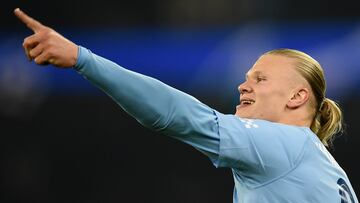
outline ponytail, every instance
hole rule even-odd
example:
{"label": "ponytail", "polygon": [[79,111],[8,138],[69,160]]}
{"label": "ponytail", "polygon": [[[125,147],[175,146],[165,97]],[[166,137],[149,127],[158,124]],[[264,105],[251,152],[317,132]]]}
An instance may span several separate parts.
{"label": "ponytail", "polygon": [[332,99],[325,98],[322,103],[319,104],[319,109],[316,114],[314,119],[310,127],[313,132],[317,135],[324,145],[328,147],[331,146],[336,134],[343,131],[343,120],[342,113],[337,103],[331,100]]}

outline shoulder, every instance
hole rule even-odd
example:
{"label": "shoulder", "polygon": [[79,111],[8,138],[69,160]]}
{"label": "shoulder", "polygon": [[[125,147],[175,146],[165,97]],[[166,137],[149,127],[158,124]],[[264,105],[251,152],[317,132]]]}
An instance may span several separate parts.
{"label": "shoulder", "polygon": [[302,127],[277,123],[259,119],[253,119],[241,118],[235,115],[223,114],[216,112],[218,120],[219,126],[219,133],[222,133],[231,137],[232,136],[239,137],[240,133],[251,137],[251,139],[258,140],[270,140],[275,141],[277,140],[282,142],[291,144],[292,143],[303,142],[309,138],[308,133],[308,127]]}
{"label": "shoulder", "polygon": [[240,117],[233,115],[225,115],[217,112],[219,126],[220,142],[220,152],[225,159],[232,161],[232,167],[242,170],[246,167],[246,170],[256,170],[255,173],[269,173],[274,175],[278,175],[286,170],[289,170],[297,165],[306,144],[309,139],[308,128],[288,125],[266,121],[266,120],[240,118]]}

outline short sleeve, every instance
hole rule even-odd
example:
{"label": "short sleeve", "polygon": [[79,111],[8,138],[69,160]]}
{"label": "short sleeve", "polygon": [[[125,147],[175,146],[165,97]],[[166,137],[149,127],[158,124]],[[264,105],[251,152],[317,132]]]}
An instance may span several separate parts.
{"label": "short sleeve", "polygon": [[240,176],[251,179],[255,181],[262,181],[263,177],[270,177],[278,176],[290,170],[296,166],[301,158],[304,146],[308,137],[305,131],[305,127],[300,127],[287,125],[256,119],[246,119],[231,115],[226,115],[216,112],[218,119],[220,143],[218,159],[214,161],[214,165],[218,167],[229,167],[234,169]]}

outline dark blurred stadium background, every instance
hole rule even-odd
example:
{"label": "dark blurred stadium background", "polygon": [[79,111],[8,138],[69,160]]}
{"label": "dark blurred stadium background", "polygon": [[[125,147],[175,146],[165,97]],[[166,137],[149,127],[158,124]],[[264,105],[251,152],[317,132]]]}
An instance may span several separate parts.
{"label": "dark blurred stadium background", "polygon": [[135,120],[124,113],[111,99],[91,85],[72,70],[62,70],[34,65],[26,60],[21,46],[24,37],[32,33],[14,17],[11,11],[18,6],[45,24],[50,26],[75,42],[130,69],[158,78],[168,84],[193,95],[210,106],[225,113],[233,113],[238,100],[237,85],[243,81],[244,75],[260,54],[271,49],[282,47],[294,48],[307,52],[319,61],[325,70],[328,84],[328,96],[339,102],[343,109],[347,129],[345,135],[337,139],[332,153],[346,171],[358,196],[360,189],[359,161],[360,129],[357,118],[360,112],[360,8],[356,1],[344,1],[306,0],[300,1],[278,0],[187,0],[77,1],[73,0],[51,1],[13,1],[7,0],[0,5],[0,189],[1,202],[206,202],[232,202],[233,184],[230,169],[215,169],[207,158],[192,148],[175,140],[157,134],[140,126]]}

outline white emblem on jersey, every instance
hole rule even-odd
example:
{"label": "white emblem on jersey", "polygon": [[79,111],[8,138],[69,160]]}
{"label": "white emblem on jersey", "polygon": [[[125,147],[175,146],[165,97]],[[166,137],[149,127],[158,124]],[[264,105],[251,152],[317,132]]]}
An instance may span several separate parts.
{"label": "white emblem on jersey", "polygon": [[259,126],[257,124],[253,123],[255,121],[251,119],[247,119],[239,118],[240,121],[243,122],[245,127],[248,128],[258,128]]}

